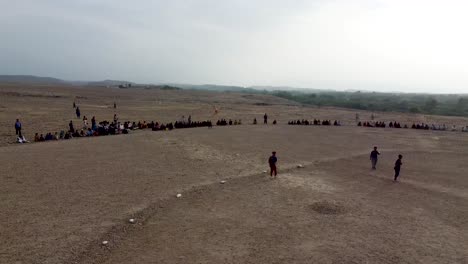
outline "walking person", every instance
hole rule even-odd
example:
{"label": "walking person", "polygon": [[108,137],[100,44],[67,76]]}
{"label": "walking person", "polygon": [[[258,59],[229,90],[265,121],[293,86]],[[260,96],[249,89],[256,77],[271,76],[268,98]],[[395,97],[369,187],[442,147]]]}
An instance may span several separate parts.
{"label": "walking person", "polygon": [[16,135],[20,137],[21,138],[22,136],[21,131],[22,125],[20,121],[18,120],[20,119],[16,119],[15,126]]}
{"label": "walking person", "polygon": [[401,154],[397,156],[399,157],[398,158],[395,163],[394,170],[395,171],[394,182],[397,182],[397,180],[399,176],[402,163],[402,161],[401,161],[403,156]]}
{"label": "walking person", "polygon": [[277,170],[276,166],[277,160],[276,153],[274,150],[272,153],[272,157],[271,155],[268,160],[270,168],[270,177],[273,177],[273,175],[276,179],[277,174]]}
{"label": "walking person", "polygon": [[381,154],[377,151],[377,147],[375,146],[373,151],[371,152],[370,157],[371,162],[372,166],[373,171],[374,170],[376,169],[376,165],[378,160],[378,155],[379,155]]}
{"label": "walking person", "polygon": [[264,124],[267,124],[268,122],[268,117],[266,113],[265,112],[264,119]]}

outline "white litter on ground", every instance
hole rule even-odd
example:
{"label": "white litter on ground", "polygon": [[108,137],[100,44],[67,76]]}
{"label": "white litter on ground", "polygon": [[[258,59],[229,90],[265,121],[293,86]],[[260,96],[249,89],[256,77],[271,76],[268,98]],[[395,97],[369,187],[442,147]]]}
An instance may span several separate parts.
{"label": "white litter on ground", "polygon": [[182,197],[182,193],[181,195],[180,193],[175,196],[178,198]]}
{"label": "white litter on ground", "polygon": [[107,246],[109,242],[107,241],[102,241],[102,245],[106,246],[106,244]]}
{"label": "white litter on ground", "polygon": [[131,218],[130,220],[129,218],[129,223],[133,224],[137,221],[135,219]]}
{"label": "white litter on ground", "polygon": [[265,171],[264,169],[263,173],[267,173],[266,169]]}
{"label": "white litter on ground", "polygon": [[227,181],[223,180],[219,182],[222,184],[227,183],[225,182]]}
{"label": "white litter on ground", "polygon": [[297,168],[301,168],[305,167],[301,164],[297,165]]}

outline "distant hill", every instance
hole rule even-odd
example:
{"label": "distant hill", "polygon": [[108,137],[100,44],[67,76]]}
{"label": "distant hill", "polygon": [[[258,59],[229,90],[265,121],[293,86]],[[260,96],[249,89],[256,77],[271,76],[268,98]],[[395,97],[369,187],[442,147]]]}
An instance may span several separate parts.
{"label": "distant hill", "polygon": [[136,84],[135,83],[127,81],[114,80],[92,81],[71,81],[65,80],[49,77],[44,77],[29,75],[0,75],[0,82],[7,83],[17,83],[36,84],[40,84],[44,85],[48,84],[65,85],[84,86],[107,87],[115,87],[122,86],[129,87]]}
{"label": "distant hill", "polygon": [[201,90],[212,91],[219,91],[223,92],[228,91],[236,92],[240,92],[248,90],[247,88],[239,86],[230,86],[220,85],[206,84],[202,85],[182,84],[170,84],[168,85],[179,87],[185,89]]}
{"label": "distant hill", "polygon": [[13,83],[18,83],[39,84],[66,84],[66,81],[60,79],[49,77],[41,77],[29,75],[0,75],[0,82]]}
{"label": "distant hill", "polygon": [[[105,80],[101,81],[93,81],[85,82],[85,85],[88,86],[107,87],[111,87],[126,86],[124,87],[129,88],[132,86],[136,84],[136,83],[131,82],[127,81],[113,80]],[[130,87],[129,85],[130,83]]]}

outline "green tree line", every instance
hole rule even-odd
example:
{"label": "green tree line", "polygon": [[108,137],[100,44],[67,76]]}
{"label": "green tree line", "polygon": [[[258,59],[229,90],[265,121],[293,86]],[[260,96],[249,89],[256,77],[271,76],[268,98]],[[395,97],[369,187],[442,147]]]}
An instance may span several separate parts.
{"label": "green tree line", "polygon": [[377,93],[375,92],[323,92],[311,93],[292,91],[272,91],[272,95],[308,105],[320,106],[330,106],[373,111],[391,111],[430,114],[460,116],[468,116],[468,95],[438,95],[416,94]]}

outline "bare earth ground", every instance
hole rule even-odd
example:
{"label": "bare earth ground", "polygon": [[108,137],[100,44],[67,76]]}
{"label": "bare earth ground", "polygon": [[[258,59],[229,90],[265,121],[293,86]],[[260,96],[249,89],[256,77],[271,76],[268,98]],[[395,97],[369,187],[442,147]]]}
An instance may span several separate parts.
{"label": "bare earth ground", "polygon": [[[2,85],[0,93],[0,157],[2,168],[0,175],[0,263],[468,263],[468,167],[465,162],[468,151],[468,135],[458,132],[424,131],[354,127],[354,110],[305,108],[288,101],[268,96],[178,91],[121,90],[98,88],[40,87],[19,87]],[[213,104],[220,108],[219,118],[241,119],[246,123],[256,117],[259,121],[265,111],[281,122],[278,126],[248,125],[225,127],[186,129],[165,132],[137,131],[127,135],[89,138],[21,145],[10,144],[14,139],[13,123],[17,116],[22,119],[26,136],[30,138],[35,131],[42,133],[64,129],[74,114],[71,106],[75,95],[84,115],[95,115],[98,120],[111,119],[115,110],[109,107],[117,100],[120,119],[170,121],[190,113],[194,120],[213,118]],[[388,121],[464,124],[468,121],[462,118],[376,113],[377,119]],[[286,126],[287,119],[338,119],[349,125],[341,127]],[[277,150],[279,158],[279,177],[272,181],[264,172],[270,150]],[[400,152],[404,157],[400,183],[392,183],[393,163]],[[378,145],[382,154],[376,171],[370,171],[369,152],[373,145]],[[129,224],[128,219],[134,217],[138,224]],[[109,246],[100,246],[103,240],[109,240]],[[371,114],[361,112],[362,119]],[[296,164],[303,164],[305,168],[296,168]],[[174,197],[180,192],[183,198]]]}

